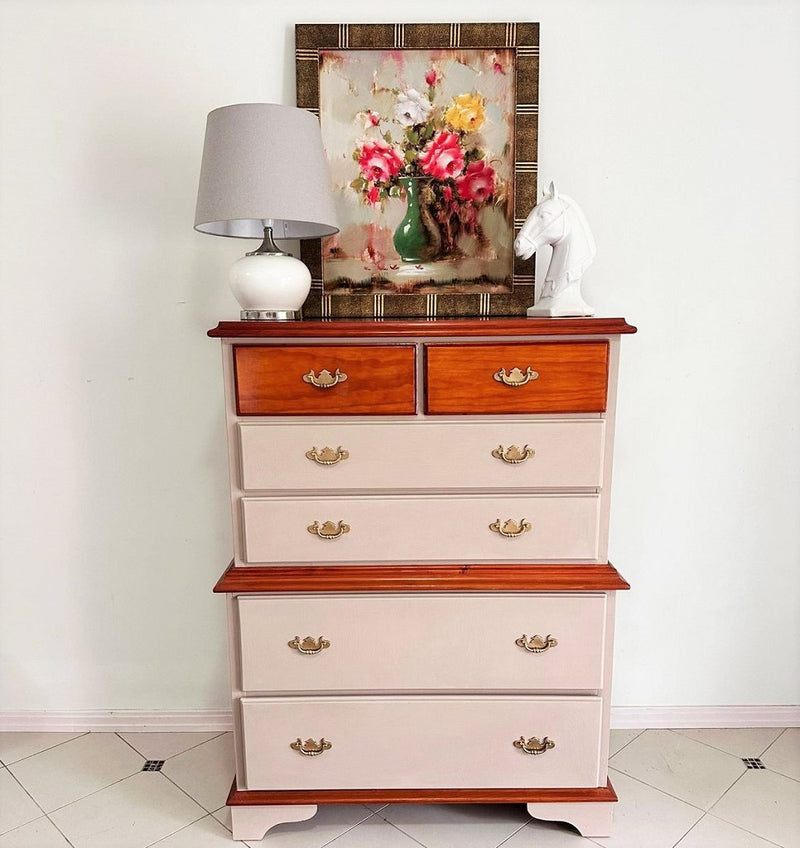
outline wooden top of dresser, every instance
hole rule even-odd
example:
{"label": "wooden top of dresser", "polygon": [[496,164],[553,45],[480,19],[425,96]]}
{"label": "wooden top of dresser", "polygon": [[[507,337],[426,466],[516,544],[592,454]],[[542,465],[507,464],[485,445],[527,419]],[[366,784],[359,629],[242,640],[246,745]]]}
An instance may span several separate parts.
{"label": "wooden top of dresser", "polygon": [[630,585],[610,563],[586,564],[474,564],[318,566],[235,566],[232,562],[213,589],[215,593],[282,592],[328,592],[489,591],[596,591],[629,589]]}
{"label": "wooden top of dresser", "polygon": [[635,333],[637,328],[627,323],[624,318],[540,318],[511,317],[505,318],[382,319],[318,319],[295,321],[223,321],[207,333],[209,337],[250,339],[271,338],[355,338],[450,337],[579,336],[618,335]]}

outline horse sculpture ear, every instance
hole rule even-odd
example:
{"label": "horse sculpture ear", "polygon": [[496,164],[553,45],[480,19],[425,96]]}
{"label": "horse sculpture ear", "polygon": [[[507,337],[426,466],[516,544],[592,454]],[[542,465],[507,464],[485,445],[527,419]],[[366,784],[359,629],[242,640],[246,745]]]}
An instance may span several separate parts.
{"label": "horse sculpture ear", "polygon": [[554,182],[552,180],[549,186],[549,192],[550,196],[554,199],[558,197],[558,192]]}

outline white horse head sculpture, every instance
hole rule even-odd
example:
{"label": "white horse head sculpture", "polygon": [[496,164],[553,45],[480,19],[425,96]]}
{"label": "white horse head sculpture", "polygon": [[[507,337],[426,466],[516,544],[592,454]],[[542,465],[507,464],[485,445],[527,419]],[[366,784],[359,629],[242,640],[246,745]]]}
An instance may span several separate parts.
{"label": "white horse head sculpture", "polygon": [[552,181],[543,198],[530,212],[514,243],[514,249],[517,256],[527,260],[543,245],[552,245],[552,254],[541,295],[536,304],[528,310],[528,315],[549,317],[592,316],[595,310],[582,299],[580,288],[581,277],[593,260],[596,252],[595,242],[585,217],[579,206],[569,197],[559,194]]}

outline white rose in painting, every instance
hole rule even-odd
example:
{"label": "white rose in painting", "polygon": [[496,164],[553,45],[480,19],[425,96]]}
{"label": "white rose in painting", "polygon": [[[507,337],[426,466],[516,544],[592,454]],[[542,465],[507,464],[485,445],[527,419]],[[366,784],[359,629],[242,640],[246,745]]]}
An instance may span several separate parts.
{"label": "white rose in painting", "polygon": [[410,89],[406,92],[401,92],[398,96],[395,108],[395,118],[402,125],[408,127],[424,123],[428,118],[433,108],[427,97],[414,89]]}

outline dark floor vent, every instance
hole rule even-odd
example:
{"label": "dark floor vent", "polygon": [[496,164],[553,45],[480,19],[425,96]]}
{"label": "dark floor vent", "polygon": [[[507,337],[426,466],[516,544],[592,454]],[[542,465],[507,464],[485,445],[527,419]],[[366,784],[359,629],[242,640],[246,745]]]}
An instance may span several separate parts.
{"label": "dark floor vent", "polygon": [[165,761],[163,760],[147,760],[144,764],[142,771],[152,771],[156,772],[161,771]]}

